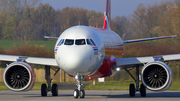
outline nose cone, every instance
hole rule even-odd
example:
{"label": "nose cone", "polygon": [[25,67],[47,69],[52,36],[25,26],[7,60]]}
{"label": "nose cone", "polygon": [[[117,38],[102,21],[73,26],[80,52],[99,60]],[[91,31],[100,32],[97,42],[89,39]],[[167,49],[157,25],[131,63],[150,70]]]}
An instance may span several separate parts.
{"label": "nose cone", "polygon": [[91,64],[89,64],[91,60],[91,57],[93,53],[91,48],[90,47],[82,46],[77,46],[71,47],[73,46],[69,47],[68,47],[60,49],[60,68],[61,68],[68,73],[71,74],[83,73],[88,72],[88,71],[87,67]]}

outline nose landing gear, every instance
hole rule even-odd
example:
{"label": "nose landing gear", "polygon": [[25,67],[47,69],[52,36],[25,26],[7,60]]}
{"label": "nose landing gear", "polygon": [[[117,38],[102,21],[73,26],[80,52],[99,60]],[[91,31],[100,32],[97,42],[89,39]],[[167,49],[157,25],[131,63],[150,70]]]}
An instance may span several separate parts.
{"label": "nose landing gear", "polygon": [[79,98],[77,97],[84,98],[85,96],[85,92],[82,88],[83,83],[82,85],[81,82],[81,76],[80,75],[76,75],[75,78],[78,82],[77,85],[78,88],[74,90],[74,98]]}

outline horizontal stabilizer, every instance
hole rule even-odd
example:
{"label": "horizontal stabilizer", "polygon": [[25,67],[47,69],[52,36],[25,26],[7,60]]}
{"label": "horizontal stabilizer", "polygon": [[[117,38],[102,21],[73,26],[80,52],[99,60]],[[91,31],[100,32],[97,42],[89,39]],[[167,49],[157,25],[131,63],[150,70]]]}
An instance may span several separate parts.
{"label": "horizontal stabilizer", "polygon": [[56,37],[44,36],[44,38],[54,39],[58,39],[58,37]]}
{"label": "horizontal stabilizer", "polygon": [[177,35],[172,35],[174,36],[167,36],[157,37],[149,38],[141,39],[129,40],[123,41],[124,45],[126,43],[132,43],[136,42],[147,41],[160,39],[171,38],[177,37]]}

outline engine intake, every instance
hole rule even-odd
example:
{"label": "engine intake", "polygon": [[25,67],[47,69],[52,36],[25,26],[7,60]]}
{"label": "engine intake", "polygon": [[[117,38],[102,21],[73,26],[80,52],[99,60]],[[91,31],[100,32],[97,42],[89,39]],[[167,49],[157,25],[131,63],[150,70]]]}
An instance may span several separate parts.
{"label": "engine intake", "polygon": [[171,71],[170,67],[168,66],[164,63],[159,61],[154,61],[156,62],[151,62],[146,65],[142,68],[141,77],[142,82],[149,90],[158,91],[166,90],[170,88],[172,80]]}
{"label": "engine intake", "polygon": [[36,76],[35,77],[35,73],[32,67],[26,63],[24,62],[16,62],[12,63],[6,67],[6,69],[4,71],[3,78],[4,82],[8,89],[9,88],[10,90],[17,91],[27,91],[32,89],[34,85]]}

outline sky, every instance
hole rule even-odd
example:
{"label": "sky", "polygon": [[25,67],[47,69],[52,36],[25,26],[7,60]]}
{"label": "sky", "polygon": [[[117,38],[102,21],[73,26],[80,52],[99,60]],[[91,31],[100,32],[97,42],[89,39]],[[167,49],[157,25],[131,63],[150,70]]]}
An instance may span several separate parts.
{"label": "sky", "polygon": [[[83,8],[89,10],[95,10],[97,12],[104,12],[105,6],[105,0],[41,0],[41,3],[44,4],[49,3],[55,10],[60,9],[67,7],[76,7]],[[135,11],[139,3],[141,3],[145,5],[158,3],[162,1],[167,1],[165,0],[111,0],[111,15],[113,19],[116,16],[125,16],[127,17],[131,15],[132,13],[133,15],[134,9]]]}

